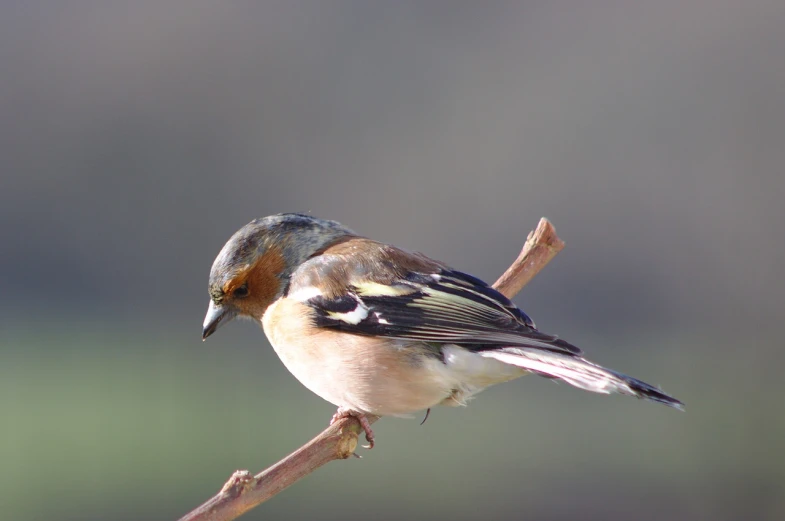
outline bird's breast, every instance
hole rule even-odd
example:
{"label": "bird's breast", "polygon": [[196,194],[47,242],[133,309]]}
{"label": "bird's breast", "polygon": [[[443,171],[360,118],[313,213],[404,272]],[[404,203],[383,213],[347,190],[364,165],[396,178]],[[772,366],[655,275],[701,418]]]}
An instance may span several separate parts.
{"label": "bird's breast", "polygon": [[449,399],[462,384],[459,379],[447,368],[442,358],[429,347],[421,343],[387,338],[356,335],[314,326],[310,318],[310,308],[295,300],[281,299],[269,307],[263,316],[262,324],[269,341],[288,370],[310,390],[333,404],[362,412],[380,415],[406,415],[432,406]]}

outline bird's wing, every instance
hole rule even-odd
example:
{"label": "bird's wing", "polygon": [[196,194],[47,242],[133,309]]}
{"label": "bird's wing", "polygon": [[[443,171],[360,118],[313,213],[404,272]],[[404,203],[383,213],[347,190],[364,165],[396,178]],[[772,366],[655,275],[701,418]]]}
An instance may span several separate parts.
{"label": "bird's wing", "polygon": [[452,269],[420,254],[412,253],[366,239],[355,238],[331,249],[303,264],[293,275],[288,295],[313,308],[316,326],[337,329],[348,333],[416,340],[426,342],[458,344],[473,350],[493,349],[502,346],[530,347],[577,355],[581,353],[580,349],[552,335],[539,332],[532,320],[507,298],[477,278]]}

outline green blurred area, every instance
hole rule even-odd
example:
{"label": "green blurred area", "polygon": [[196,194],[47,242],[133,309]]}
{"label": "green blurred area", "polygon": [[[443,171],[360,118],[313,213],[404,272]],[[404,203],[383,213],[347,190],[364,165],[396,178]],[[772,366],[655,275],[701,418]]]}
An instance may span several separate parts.
{"label": "green blurred area", "polygon": [[[668,377],[667,389],[688,403],[686,414],[626,397],[601,397],[531,376],[480,394],[466,409],[437,408],[422,428],[418,419],[385,418],[377,424],[378,447],[360,459],[332,463],[246,517],[253,519],[289,518],[364,519],[368,516],[469,519],[529,517],[552,520],[583,515],[643,519],[782,519],[785,515],[785,384],[774,368],[757,367],[741,351],[722,345],[723,339],[637,331],[615,340],[620,344],[635,342],[643,355],[631,356],[622,349],[600,351],[602,362],[646,379]],[[204,343],[146,330],[130,334],[125,327],[77,330],[62,324],[58,334],[37,328],[4,334],[0,389],[4,422],[0,438],[3,519],[36,520],[173,519],[207,499],[235,469],[261,470],[298,447],[324,427],[333,408],[308,392],[288,375],[254,326],[238,327]],[[255,347],[245,349],[230,345],[239,339]]]}

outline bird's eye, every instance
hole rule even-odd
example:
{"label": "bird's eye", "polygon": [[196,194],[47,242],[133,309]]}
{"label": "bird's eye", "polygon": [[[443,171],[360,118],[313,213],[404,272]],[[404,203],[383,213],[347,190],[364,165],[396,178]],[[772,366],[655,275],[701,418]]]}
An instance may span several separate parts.
{"label": "bird's eye", "polygon": [[236,288],[233,292],[233,296],[237,298],[243,298],[247,296],[248,296],[249,292],[247,285],[248,284],[243,284],[243,285]]}

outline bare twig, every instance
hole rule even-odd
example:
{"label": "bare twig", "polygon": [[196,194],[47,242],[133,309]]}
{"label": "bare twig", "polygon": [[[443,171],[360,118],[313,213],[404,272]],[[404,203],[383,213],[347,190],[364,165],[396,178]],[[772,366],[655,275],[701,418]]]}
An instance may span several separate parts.
{"label": "bare twig", "polygon": [[[227,521],[237,518],[245,512],[264,502],[294,483],[330,461],[349,458],[354,454],[361,428],[358,421],[353,416],[341,420],[330,426],[305,445],[274,465],[256,475],[246,471],[236,471],[216,495],[183,517],[179,521]],[[559,239],[551,223],[543,217],[535,230],[531,232],[521,252],[516,260],[494,284],[494,288],[510,298],[517,294],[564,246],[564,242]],[[373,423],[378,417],[368,416],[369,422]]]}
{"label": "bare twig", "polygon": [[492,286],[510,299],[524,288],[555,255],[563,249],[565,244],[556,234],[554,227],[546,218],[541,218],[536,229],[529,233],[527,240],[516,260]]}

